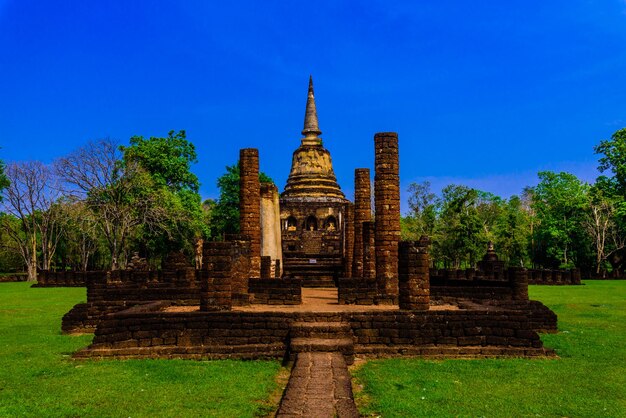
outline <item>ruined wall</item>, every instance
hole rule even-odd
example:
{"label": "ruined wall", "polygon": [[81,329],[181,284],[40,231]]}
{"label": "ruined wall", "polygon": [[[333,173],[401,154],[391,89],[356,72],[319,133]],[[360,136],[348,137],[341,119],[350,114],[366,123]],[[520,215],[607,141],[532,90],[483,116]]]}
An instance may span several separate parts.
{"label": "ruined wall", "polygon": [[302,293],[301,295],[302,279],[285,278],[281,280],[269,279],[250,279],[249,284],[249,291],[253,296],[251,303],[256,304],[281,305],[297,305],[302,303]]}
{"label": "ruined wall", "polygon": [[293,322],[339,321],[348,322],[354,341],[354,352],[362,356],[379,357],[404,355],[461,357],[526,356],[554,355],[551,351],[544,349],[538,335],[531,327],[528,316],[525,312],[501,308],[447,311],[392,311],[349,313],[223,312],[185,312],[177,313],[155,312],[151,306],[113,314],[105,318],[98,327],[92,345],[78,354],[77,357],[145,357],[218,358],[284,358],[290,344],[289,335]]}
{"label": "ruined wall", "polygon": [[355,232],[353,268],[352,269],[353,273],[351,277],[364,277],[364,261],[363,223],[371,221],[371,195],[370,170],[366,168],[355,169],[355,191],[354,214],[354,228]]}
{"label": "ruined wall", "polygon": [[445,303],[454,302],[460,299],[475,300],[528,300],[527,285],[528,270],[520,268],[510,268],[499,272],[484,272],[476,269],[456,270],[442,270],[430,269],[430,292],[432,301]]}
{"label": "ruined wall", "polygon": [[562,270],[532,269],[528,269],[529,278],[528,276],[529,284],[550,285],[581,285],[581,273],[580,269]]}
{"label": "ruined wall", "polygon": [[[86,286],[84,272],[66,271],[53,272],[44,270],[37,273],[37,282],[30,287],[81,287]],[[27,277],[25,276],[16,276],[23,280],[9,280],[12,281],[25,281]],[[0,282],[3,281],[0,276]]]}
{"label": "ruined wall", "polygon": [[377,283],[375,278],[360,278],[340,278],[338,281],[338,303],[344,305],[348,304],[361,305],[372,305],[375,303],[378,292]]}
{"label": "ruined wall", "polygon": [[376,277],[378,281],[380,303],[396,303],[398,295],[398,243],[400,239],[400,195],[398,133],[388,132],[375,134],[375,182],[374,186],[375,204],[375,233]]}
{"label": "ruined wall", "polygon": [[278,189],[274,184],[266,183],[261,183],[261,209],[260,213],[261,231],[261,256],[267,256],[271,257],[271,271],[275,273],[276,260],[282,260],[282,253],[281,230],[280,219],[279,196]]}
{"label": "ruined wall", "polygon": [[240,233],[250,239],[250,272],[248,277],[260,277],[261,237],[261,229],[260,225],[261,209],[260,184],[259,177],[259,154],[257,149],[249,148],[240,150]]}

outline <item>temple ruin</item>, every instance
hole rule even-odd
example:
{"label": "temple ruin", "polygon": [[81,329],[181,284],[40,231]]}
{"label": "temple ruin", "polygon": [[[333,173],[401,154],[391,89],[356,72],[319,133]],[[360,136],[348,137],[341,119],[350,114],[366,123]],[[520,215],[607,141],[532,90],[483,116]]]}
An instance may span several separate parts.
{"label": "temple ruin", "polygon": [[[42,273],[41,285],[57,283],[67,276],[75,285],[87,284],[88,302],[76,305],[63,319],[64,332],[95,332],[93,343],[74,357],[263,358],[297,359],[299,353],[320,352],[341,353],[349,365],[355,357],[403,356],[444,357],[552,356],[554,351],[544,348],[537,331],[556,331],[556,315],[541,303],[528,300],[528,282],[544,277],[521,268],[506,268],[491,247],[477,269],[455,270],[435,270],[430,261],[428,236],[416,241],[400,241],[400,154],[398,134],[391,132],[376,133],[371,144],[376,159],[372,174],[369,168],[355,168],[354,202],[348,201],[337,182],[329,152],[322,144],[312,80],[310,78],[301,143],[293,153],[291,171],[283,192],[279,195],[277,186],[259,183],[259,150],[250,147],[240,151],[240,235],[227,236],[223,242],[204,242],[201,267],[196,269],[173,254],[161,271],[136,270],[77,273]],[[558,281],[581,281],[575,272],[544,273]],[[370,204],[373,189],[374,207]]]}

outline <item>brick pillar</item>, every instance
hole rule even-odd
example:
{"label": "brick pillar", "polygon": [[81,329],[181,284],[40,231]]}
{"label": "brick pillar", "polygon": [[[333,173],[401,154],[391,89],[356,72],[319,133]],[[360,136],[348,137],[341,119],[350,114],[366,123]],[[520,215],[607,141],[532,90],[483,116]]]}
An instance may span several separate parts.
{"label": "brick pillar", "polygon": [[365,168],[355,169],[355,196],[354,211],[355,233],[353,272],[353,277],[365,277],[363,273],[364,269],[363,252],[363,222],[371,222],[371,195],[370,170]]}
{"label": "brick pillar", "polygon": [[231,310],[232,306],[232,297],[230,279],[229,277],[225,277],[222,272],[203,270],[196,270],[197,274],[200,275],[201,288],[200,295],[200,311],[212,311]]}
{"label": "brick pillar", "polygon": [[528,273],[526,269],[521,267],[511,267],[508,271],[509,280],[512,290],[512,296],[514,300],[528,300]]}
{"label": "brick pillar", "polygon": [[376,265],[376,277],[378,285],[380,303],[396,303],[398,294],[398,243],[400,239],[400,199],[399,166],[398,134],[392,133],[375,133],[375,214],[375,243]]}
{"label": "brick pillar", "polygon": [[261,259],[260,278],[267,279],[272,278],[271,272],[272,262],[271,256],[262,256]]}
{"label": "brick pillar", "polygon": [[346,205],[344,229],[344,267],[344,273],[343,277],[353,277],[352,275],[355,239],[354,214],[354,204],[350,203]]}
{"label": "brick pillar", "polygon": [[230,310],[232,306],[232,273],[233,267],[232,246],[232,242],[207,242],[204,246],[203,251],[204,269],[196,272],[199,276],[200,286],[200,311],[207,311]]}
{"label": "brick pillar", "polygon": [[580,285],[581,283],[581,274],[580,269],[576,268],[572,270],[572,284],[576,285]]}
{"label": "brick pillar", "polygon": [[261,238],[260,217],[260,192],[259,169],[259,155],[257,149],[250,148],[240,149],[240,233],[250,239],[250,268],[249,277],[260,277]]}
{"label": "brick pillar", "polygon": [[203,249],[203,269],[212,272],[216,272],[218,278],[228,278],[230,287],[232,305],[237,306],[249,305],[250,301],[248,290],[248,285],[250,266],[250,242],[237,235],[227,237],[230,241],[220,242],[205,242]]}
{"label": "brick pillar", "polygon": [[363,269],[362,278],[367,278],[372,279],[376,278],[375,249],[375,238],[374,223],[370,221],[362,223],[363,230],[362,235]]}
{"label": "brick pillar", "polygon": [[399,305],[400,309],[414,310],[428,310],[430,302],[429,263],[429,257],[428,250],[429,240],[424,237],[419,241],[403,241],[399,243]]}
{"label": "brick pillar", "polygon": [[281,266],[281,260],[275,260],[275,268],[274,270],[275,278],[280,278],[282,277]]}

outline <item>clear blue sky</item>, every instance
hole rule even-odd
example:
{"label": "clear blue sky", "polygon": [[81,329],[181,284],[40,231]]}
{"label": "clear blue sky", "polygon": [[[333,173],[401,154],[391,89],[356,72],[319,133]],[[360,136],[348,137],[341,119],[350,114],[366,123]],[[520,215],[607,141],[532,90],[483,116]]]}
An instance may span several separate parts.
{"label": "clear blue sky", "polygon": [[170,130],[185,129],[198,150],[199,162],[194,168],[202,184],[202,197],[217,197],[216,178],[238,158],[239,147],[259,147],[262,168],[282,189],[290,169],[291,154],[300,142],[309,73],[314,77],[322,139],[331,152],[338,180],[348,196],[352,197],[353,168],[373,166],[373,134],[379,131],[397,131],[400,135],[402,188],[412,181],[431,180],[436,188],[454,181],[506,196],[518,193],[524,185],[535,183],[537,170],[568,170],[588,181],[596,177],[593,146],[626,125],[626,0],[376,2],[200,1],[66,1],[0,0],[0,157],[6,161],[33,159],[49,162],[92,139],[110,137],[125,143],[131,135],[163,136]]}

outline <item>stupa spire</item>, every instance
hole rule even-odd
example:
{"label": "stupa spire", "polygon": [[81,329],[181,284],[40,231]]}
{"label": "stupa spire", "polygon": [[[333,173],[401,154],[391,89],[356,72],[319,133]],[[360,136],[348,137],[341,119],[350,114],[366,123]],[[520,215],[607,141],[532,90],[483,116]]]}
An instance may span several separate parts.
{"label": "stupa spire", "polygon": [[321,140],[318,136],[322,133],[319,128],[314,93],[312,76],[310,76],[308,90],[308,94],[305,113],[304,124],[304,128],[302,132],[303,137],[302,142],[303,145],[319,145]]}

